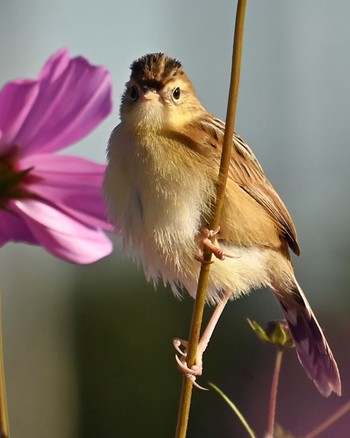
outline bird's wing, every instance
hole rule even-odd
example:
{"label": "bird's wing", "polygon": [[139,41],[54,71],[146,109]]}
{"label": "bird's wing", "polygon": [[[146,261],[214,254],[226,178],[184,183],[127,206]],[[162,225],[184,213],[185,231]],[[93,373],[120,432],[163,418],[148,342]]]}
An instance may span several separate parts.
{"label": "bird's wing", "polygon": [[[262,168],[252,151],[240,136],[235,133],[233,137],[233,145],[228,178],[237,184],[258,203],[265,208],[280,230],[281,235],[286,239],[293,252],[299,255],[300,251],[297,241],[297,237],[296,230],[291,217],[283,202],[271,184],[266,177]],[[206,155],[206,151],[210,150],[210,155],[218,162],[220,161],[225,127],[225,123],[209,114],[207,117],[203,117],[197,120],[195,125],[190,128],[192,133],[197,131],[198,135],[191,135],[192,148]],[[198,144],[200,138],[202,144]]]}

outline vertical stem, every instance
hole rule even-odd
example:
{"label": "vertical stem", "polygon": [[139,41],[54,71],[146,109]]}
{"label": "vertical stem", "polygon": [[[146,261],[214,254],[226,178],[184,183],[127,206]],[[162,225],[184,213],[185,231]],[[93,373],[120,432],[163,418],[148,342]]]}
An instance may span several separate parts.
{"label": "vertical stem", "polygon": [[0,438],[9,438],[9,431],[8,412],[7,407],[6,388],[5,383],[4,362],[3,350],[2,329],[2,322],[1,313],[2,315],[1,300],[0,303]]}
{"label": "vertical stem", "polygon": [[[226,123],[220,167],[217,186],[217,198],[212,220],[210,224],[210,229],[214,230],[218,228],[223,203],[232,147],[232,140],[234,129],[238,94],[243,38],[244,20],[247,0],[238,0],[233,48],[231,76],[226,119]],[[187,364],[189,367],[194,366],[200,334],[206,296],[209,275],[211,255],[210,251],[205,250],[203,255],[204,261],[202,264],[199,277],[196,298],[193,311],[189,339],[189,345],[187,355]],[[186,438],[191,403],[192,389],[192,382],[184,376],[180,400],[176,433],[176,438]]]}
{"label": "vertical stem", "polygon": [[[200,335],[201,324],[203,317],[206,294],[208,279],[208,275],[204,272],[209,271],[209,264],[202,263],[199,279],[196,299],[194,303],[190,332],[188,353],[187,354],[187,363],[189,367],[193,366],[195,362],[195,357]],[[176,433],[176,438],[186,438],[189,417],[193,385],[191,380],[183,376],[182,389],[180,400]],[[201,287],[206,293],[197,294]],[[209,252],[209,259],[208,254],[204,254],[204,257],[210,260],[211,255]]]}
{"label": "vertical stem", "polygon": [[267,436],[272,438],[274,435],[275,421],[276,405],[278,389],[279,379],[282,362],[283,354],[284,351],[282,347],[277,348],[274,371],[272,379],[270,395],[267,432]]}

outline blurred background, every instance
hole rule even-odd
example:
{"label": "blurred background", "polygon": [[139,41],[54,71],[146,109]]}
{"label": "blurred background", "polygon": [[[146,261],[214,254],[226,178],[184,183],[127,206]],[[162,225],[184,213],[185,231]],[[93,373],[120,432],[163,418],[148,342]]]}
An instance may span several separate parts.
{"label": "blurred background", "polygon": [[[176,300],[169,290],[146,284],[142,273],[122,255],[119,239],[115,238],[115,250],[113,255],[91,266],[74,266],[54,258],[40,248],[8,243],[0,252],[0,274],[6,371],[11,431],[14,438],[173,437],[175,432],[181,378],[175,367],[172,337],[187,337],[193,302],[185,293],[182,301]],[[343,396],[324,399],[305,375],[292,350],[287,352],[283,365],[277,411],[277,421],[297,436],[302,436],[342,406],[350,397],[350,317],[350,248],[349,144],[350,132],[350,38],[349,23],[350,5],[348,1],[311,0],[307,1],[249,0],[247,9],[242,73],[236,129],[252,147],[270,179],[286,203],[296,223],[303,256],[294,260],[298,279],[309,299],[337,358],[343,381]],[[67,0],[49,2],[42,0],[0,0],[0,84],[19,77],[35,78],[47,58],[60,47],[68,47],[72,56],[81,54],[94,63],[105,65],[113,75],[115,108],[113,114],[85,140],[69,149],[70,153],[104,162],[106,144],[110,131],[118,122],[119,100],[133,60],[147,52],[162,51],[181,60],[204,105],[219,117],[225,118],[236,1],[180,0],[175,1]],[[246,316],[264,324],[282,315],[269,291],[260,291],[228,305],[205,356],[204,375],[198,383],[214,382],[237,404],[261,438],[265,430],[269,391],[275,352],[273,348],[260,343],[247,325]],[[192,438],[244,437],[245,433],[235,417],[214,391],[195,391],[188,436]],[[349,436],[350,418],[350,413],[321,436],[338,438]],[[212,309],[206,309],[207,319]]]}

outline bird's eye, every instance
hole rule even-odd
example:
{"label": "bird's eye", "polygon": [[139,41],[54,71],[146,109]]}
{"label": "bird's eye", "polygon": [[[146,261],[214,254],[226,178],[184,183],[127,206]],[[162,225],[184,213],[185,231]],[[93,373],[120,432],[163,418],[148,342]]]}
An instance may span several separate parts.
{"label": "bird's eye", "polygon": [[134,85],[133,84],[130,88],[129,94],[130,98],[132,101],[136,101],[138,99],[139,95],[139,93],[137,87]]}
{"label": "bird's eye", "polygon": [[175,100],[179,100],[181,93],[180,87],[176,87],[173,91],[173,97]]}

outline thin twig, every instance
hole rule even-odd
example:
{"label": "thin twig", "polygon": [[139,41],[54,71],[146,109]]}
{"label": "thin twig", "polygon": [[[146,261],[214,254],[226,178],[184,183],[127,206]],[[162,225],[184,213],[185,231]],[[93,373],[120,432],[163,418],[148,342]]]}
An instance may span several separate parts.
{"label": "thin twig", "polygon": [[4,362],[3,350],[2,329],[2,322],[1,313],[2,315],[1,300],[0,303],[0,438],[9,438],[9,431],[8,412],[7,408],[6,387],[5,383]]}
{"label": "thin twig", "polygon": [[326,420],[320,425],[316,428],[307,434],[304,438],[314,438],[318,436],[332,425],[340,418],[348,412],[350,411],[350,401],[348,401],[348,402]]}
{"label": "thin twig", "polygon": [[[237,104],[241,63],[245,11],[247,0],[238,0],[236,18],[231,75],[229,94],[226,119],[226,123],[217,189],[217,198],[212,220],[210,224],[210,229],[214,230],[218,228],[223,204],[226,184],[231,154]],[[196,355],[200,334],[208,283],[211,256],[211,252],[204,250],[203,258],[204,262],[202,263],[198,282],[197,293],[193,311],[189,339],[189,345],[187,355],[187,365],[190,367],[195,364]],[[184,377],[179,407],[176,438],[185,438],[186,436],[191,402],[192,390],[192,381]]]}
{"label": "thin twig", "polygon": [[283,348],[277,348],[274,371],[273,374],[270,393],[270,397],[268,417],[267,436],[274,437],[275,421],[276,405],[278,389],[279,379],[282,362],[283,355],[284,351]]}
{"label": "thin twig", "polygon": [[256,436],[254,432],[251,428],[249,424],[243,415],[236,406],[217,386],[212,383],[208,384],[213,387],[224,400],[229,405],[243,425],[247,432],[250,438],[256,438]]}

